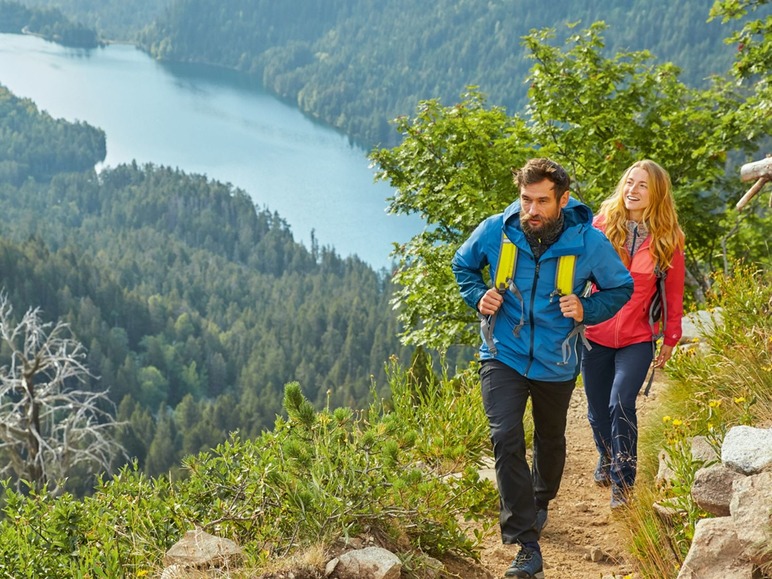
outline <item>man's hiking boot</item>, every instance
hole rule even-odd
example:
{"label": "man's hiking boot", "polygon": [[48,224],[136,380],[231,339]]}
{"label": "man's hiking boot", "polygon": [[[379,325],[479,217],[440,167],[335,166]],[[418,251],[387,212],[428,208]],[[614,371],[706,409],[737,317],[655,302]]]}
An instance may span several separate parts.
{"label": "man's hiking boot", "polygon": [[541,554],[537,550],[522,546],[517,556],[505,573],[504,577],[517,577],[527,579],[544,579],[543,562]]}
{"label": "man's hiking boot", "polygon": [[548,513],[547,509],[537,508],[536,515],[536,519],[534,525],[536,532],[540,539],[542,531],[546,526],[548,518]]}
{"label": "man's hiking boot", "polygon": [[611,480],[610,469],[611,465],[609,456],[601,455],[600,454],[594,474],[594,481],[598,486],[607,487],[611,485]]}

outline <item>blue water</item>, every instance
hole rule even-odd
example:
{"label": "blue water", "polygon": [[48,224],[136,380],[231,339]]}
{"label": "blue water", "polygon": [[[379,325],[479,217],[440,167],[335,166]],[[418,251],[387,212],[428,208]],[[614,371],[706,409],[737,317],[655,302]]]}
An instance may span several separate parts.
{"label": "blue water", "polygon": [[320,246],[332,246],[341,256],[356,254],[375,268],[389,267],[392,242],[404,242],[422,228],[418,218],[386,214],[387,198],[395,192],[385,183],[374,183],[366,151],[351,144],[344,135],[310,120],[295,108],[279,100],[235,74],[211,68],[161,65],[130,45],[113,45],[89,51],[65,48],[32,36],[0,34],[0,82],[20,97],[29,98],[54,117],[84,121],[106,131],[107,151],[104,167],[134,161],[178,168],[189,173],[199,173],[245,190],[259,207],[275,211],[289,223],[296,240],[309,247],[312,229]]}

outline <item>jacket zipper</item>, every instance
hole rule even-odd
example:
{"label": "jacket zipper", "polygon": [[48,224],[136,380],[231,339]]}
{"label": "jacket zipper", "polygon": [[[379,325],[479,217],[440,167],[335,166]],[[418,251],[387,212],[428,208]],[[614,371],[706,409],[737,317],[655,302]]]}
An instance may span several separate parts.
{"label": "jacket zipper", "polygon": [[525,371],[524,376],[527,377],[534,358],[535,329],[534,324],[534,314],[533,309],[538,281],[540,268],[540,259],[536,261],[533,281],[531,295],[531,302],[529,308],[530,341],[529,348],[529,357],[528,364]]}

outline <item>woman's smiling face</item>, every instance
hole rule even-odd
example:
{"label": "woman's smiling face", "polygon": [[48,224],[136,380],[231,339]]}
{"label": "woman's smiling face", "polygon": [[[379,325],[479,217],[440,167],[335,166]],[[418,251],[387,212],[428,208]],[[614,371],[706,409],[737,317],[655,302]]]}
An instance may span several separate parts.
{"label": "woman's smiling face", "polygon": [[632,168],[628,175],[623,189],[624,201],[625,206],[628,212],[628,217],[633,220],[638,221],[642,219],[644,211],[649,205],[650,199],[648,181],[648,173],[643,169],[639,167]]}

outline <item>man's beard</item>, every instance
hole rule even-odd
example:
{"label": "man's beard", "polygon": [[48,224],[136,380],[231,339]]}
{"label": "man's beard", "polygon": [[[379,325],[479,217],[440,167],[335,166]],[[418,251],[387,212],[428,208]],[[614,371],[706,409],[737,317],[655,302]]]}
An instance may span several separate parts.
{"label": "man's beard", "polygon": [[524,232],[528,236],[543,239],[554,237],[557,232],[558,228],[562,231],[562,223],[560,219],[560,214],[554,218],[539,217],[540,225],[537,227],[532,227],[529,221],[532,217],[528,214],[521,215],[521,226]]}

